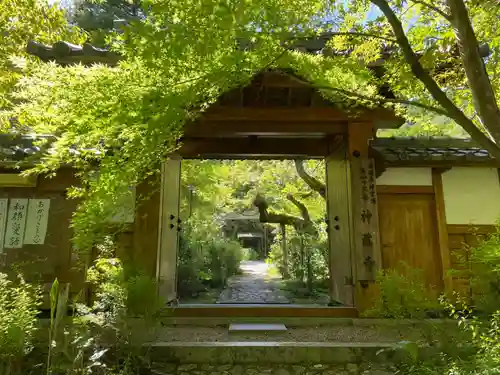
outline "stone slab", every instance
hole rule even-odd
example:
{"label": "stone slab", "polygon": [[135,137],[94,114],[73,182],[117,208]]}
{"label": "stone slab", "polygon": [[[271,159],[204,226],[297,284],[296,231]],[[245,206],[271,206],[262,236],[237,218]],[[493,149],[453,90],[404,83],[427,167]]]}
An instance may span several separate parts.
{"label": "stone slab", "polygon": [[231,324],[229,327],[229,333],[238,333],[259,332],[285,332],[288,330],[284,324]]}

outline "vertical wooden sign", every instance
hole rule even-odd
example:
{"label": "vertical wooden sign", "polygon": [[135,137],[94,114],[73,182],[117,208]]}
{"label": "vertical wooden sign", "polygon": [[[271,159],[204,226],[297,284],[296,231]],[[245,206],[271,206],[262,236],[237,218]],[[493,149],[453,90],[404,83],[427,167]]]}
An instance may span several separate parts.
{"label": "vertical wooden sign", "polygon": [[6,199],[0,199],[0,255],[3,251],[5,239],[5,230],[7,221],[7,217],[8,199],[4,198]]}
{"label": "vertical wooden sign", "polygon": [[48,224],[50,203],[50,199],[29,199],[26,227],[24,238],[24,244],[31,244],[35,245],[44,244]]}
{"label": "vertical wooden sign", "polygon": [[372,281],[376,279],[377,270],[382,266],[381,261],[379,238],[375,163],[369,156],[369,141],[373,136],[374,132],[372,123],[353,122],[349,124],[349,154],[351,166],[352,196],[352,210],[354,253],[356,268],[356,275],[357,281]]}
{"label": "vertical wooden sign", "polygon": [[359,280],[371,281],[375,280],[377,269],[381,267],[380,251],[378,227],[378,217],[375,170],[373,159],[361,158],[355,164],[357,170],[355,174],[359,176],[359,181],[360,189],[356,189],[358,194],[354,203],[357,207],[355,216],[354,217],[356,230],[355,232],[358,242],[357,261],[358,265],[357,270]]}
{"label": "vertical wooden sign", "polygon": [[28,203],[28,199],[11,199],[8,212],[7,223],[7,227],[5,236],[4,247],[7,248],[22,248],[23,244],[24,233],[26,221],[26,216]]}

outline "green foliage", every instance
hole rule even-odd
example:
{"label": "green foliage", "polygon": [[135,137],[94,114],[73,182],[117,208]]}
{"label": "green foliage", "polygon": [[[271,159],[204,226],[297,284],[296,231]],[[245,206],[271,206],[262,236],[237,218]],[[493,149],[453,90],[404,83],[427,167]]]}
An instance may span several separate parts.
{"label": "green foliage", "polygon": [[33,345],[34,336],[37,331],[37,322],[38,308],[41,303],[41,291],[35,286],[26,283],[20,275],[17,280],[13,281],[7,279],[7,275],[0,273],[0,375],[21,375],[23,367],[21,363],[22,358],[31,352]]}
{"label": "green foliage", "polygon": [[153,318],[162,306],[157,296],[155,282],[138,272],[127,273],[119,260],[111,258],[99,258],[88,271],[88,281],[95,286],[95,299],[91,307],[73,301],[74,314],[73,318],[66,318],[66,313],[71,301],[68,301],[68,284],[61,288],[56,279],[51,292],[51,310],[50,345],[47,357],[47,374],[97,374],[101,375],[122,374],[135,374],[138,368],[145,365],[140,343],[145,341],[153,328]]}
{"label": "green foliage", "polygon": [[491,315],[500,309],[500,232],[497,231],[478,241],[477,246],[472,247],[466,246],[461,253],[457,254],[457,258],[459,266],[458,269],[451,271],[456,276],[470,280],[470,293],[465,297],[472,298],[474,306],[479,312],[487,315]]}
{"label": "green foliage", "polygon": [[423,279],[421,270],[413,269],[405,264],[401,264],[401,269],[395,269],[379,270],[377,277],[376,286],[378,290],[378,294],[373,307],[363,313],[367,316],[376,317],[401,319],[405,318],[420,319],[429,317],[429,312],[434,313],[440,309],[436,294],[428,287]]}
{"label": "green foliage", "polygon": [[[310,285],[316,281],[323,281],[327,280],[329,275],[328,264],[328,238],[326,228],[318,227],[318,237],[299,233],[292,229],[287,230],[286,244],[288,255],[288,277],[292,279],[301,281],[305,284]],[[277,266],[283,276],[284,275],[283,262],[282,236],[279,233],[274,239],[269,256],[273,264]]]}
{"label": "green foliage", "polygon": [[[76,28],[69,26],[62,11],[54,4],[50,5],[46,0],[3,0],[0,4],[0,111],[10,107],[12,98],[11,93],[19,79],[34,69],[40,68],[40,64],[36,63],[35,59],[27,55],[26,50],[27,43],[31,40],[48,44],[63,40],[76,43],[82,42],[82,33]],[[0,125],[7,126],[7,117],[0,113]]]}
{"label": "green foliage", "polygon": [[71,21],[87,32],[89,35],[89,42],[96,46],[101,47],[106,45],[106,40],[116,28],[114,21],[118,20],[131,22],[139,16],[143,14],[143,10],[139,1],[112,0],[98,1],[79,0],[74,2],[71,12]]}
{"label": "green foliage", "polygon": [[213,226],[210,226],[210,221],[193,219],[184,224],[179,252],[178,275],[178,292],[181,297],[194,297],[206,291],[211,288],[220,289],[224,287],[229,277],[233,276],[239,272],[239,264],[248,254],[240,244],[222,237],[217,232]]}

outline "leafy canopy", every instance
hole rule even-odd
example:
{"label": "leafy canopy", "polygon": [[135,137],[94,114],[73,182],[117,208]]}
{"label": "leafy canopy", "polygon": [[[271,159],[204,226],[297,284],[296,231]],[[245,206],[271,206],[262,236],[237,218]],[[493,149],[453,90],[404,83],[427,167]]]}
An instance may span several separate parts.
{"label": "leafy canopy", "polygon": [[[139,183],[149,176],[157,174],[160,162],[178,146],[175,141],[182,133],[183,124],[198,116],[224,92],[247,83],[254,74],[266,68],[291,68],[333,101],[353,105],[387,105],[414,122],[432,112],[451,119],[496,156],[500,155],[500,114],[496,117],[498,89],[498,44],[500,40],[495,25],[500,7],[487,1],[480,4],[458,0],[439,0],[430,4],[423,1],[388,1],[256,0],[236,1],[204,0],[170,1],[143,1],[141,7],[148,10],[147,15],[132,21],[119,32],[109,35],[113,48],[125,57],[118,66],[66,67],[43,64],[22,82],[15,95],[20,104],[11,113],[27,131],[56,134],[59,138],[36,171],[53,172],[63,163],[71,162],[79,168],[87,188],[73,191],[74,195],[86,198],[76,215],[77,246],[85,248],[101,226],[103,217],[108,217],[129,191],[128,187]],[[315,55],[284,49],[296,38],[306,38],[327,30],[333,35],[325,54]],[[382,82],[390,86],[394,97],[381,97],[378,88]],[[492,53],[482,62],[479,44],[487,42]],[[96,160],[100,165],[99,179],[91,177]],[[382,58],[385,60],[383,68],[367,69]],[[81,149],[78,154],[68,152],[69,146],[76,144]],[[472,24],[476,34],[470,39]],[[485,93],[483,101],[477,99]]]}

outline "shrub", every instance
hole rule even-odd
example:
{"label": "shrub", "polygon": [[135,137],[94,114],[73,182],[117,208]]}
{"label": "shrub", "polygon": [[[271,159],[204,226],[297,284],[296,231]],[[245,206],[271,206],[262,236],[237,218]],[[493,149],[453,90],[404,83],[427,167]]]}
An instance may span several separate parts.
{"label": "shrub", "polygon": [[[48,354],[48,373],[53,374],[135,374],[144,364],[140,343],[146,340],[150,329],[154,328],[151,324],[161,305],[157,297],[156,285],[154,281],[138,271],[125,270],[120,260],[113,258],[98,258],[87,272],[87,281],[95,286],[95,300],[90,307],[82,304],[74,303],[75,315],[70,323],[62,318],[60,312],[66,311],[67,299],[67,288],[60,287],[56,279],[51,292],[51,315],[50,344]],[[140,317],[143,319],[129,319],[132,317]]]}
{"label": "shrub", "polygon": [[0,374],[12,374],[21,373],[21,362],[22,357],[30,352],[33,347],[32,343],[37,329],[37,319],[38,309],[41,303],[41,290],[34,286],[27,284],[20,275],[15,281],[9,280],[5,274],[0,273]]}
{"label": "shrub", "polygon": [[392,269],[378,271],[376,282],[379,294],[372,308],[364,312],[365,316],[391,318],[423,318],[428,317],[429,312],[433,312],[441,309],[435,293],[427,287],[423,279],[421,270],[411,269],[407,264],[401,263],[403,271]]}
{"label": "shrub", "polygon": [[481,239],[475,247],[465,247],[465,253],[459,259],[460,269],[452,271],[454,274],[470,280],[470,295],[465,297],[472,298],[474,307],[487,316],[493,314],[500,309],[500,233],[498,231],[482,239]]}
{"label": "shrub", "polygon": [[238,273],[241,261],[244,260],[248,253],[239,242],[233,241],[224,237],[210,227],[204,227],[203,223],[187,221],[184,225],[184,230],[181,238],[179,250],[178,279],[178,292],[181,297],[190,296],[195,296],[199,293],[204,291],[208,288],[221,288],[225,286],[228,278]]}

